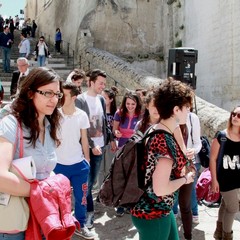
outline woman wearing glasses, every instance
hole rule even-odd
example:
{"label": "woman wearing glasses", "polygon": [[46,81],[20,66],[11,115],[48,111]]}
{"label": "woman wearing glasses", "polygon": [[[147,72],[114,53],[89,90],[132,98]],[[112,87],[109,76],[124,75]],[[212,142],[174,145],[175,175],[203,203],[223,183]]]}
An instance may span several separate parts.
{"label": "woman wearing glasses", "polygon": [[[22,82],[19,93],[11,106],[11,112],[1,120],[0,125],[0,191],[11,195],[29,197],[30,193],[30,184],[8,171],[13,160],[19,158],[21,137],[20,136],[20,127],[22,128],[23,138],[23,157],[32,156],[36,166],[36,176],[39,181],[49,177],[51,172],[55,167],[57,161],[55,149],[60,143],[56,133],[59,126],[60,113],[57,109],[57,105],[63,103],[62,99],[63,95],[61,88],[61,78],[52,70],[45,68],[34,68]],[[15,225],[12,226],[11,234],[7,233],[2,230],[0,224],[0,240],[7,239],[21,240],[25,239],[25,229],[19,232],[15,231]],[[15,217],[21,221],[20,216]]]}
{"label": "woman wearing glasses", "polygon": [[216,239],[229,240],[233,239],[233,234],[232,227],[234,219],[235,213],[239,212],[239,202],[238,195],[240,188],[240,183],[239,179],[240,175],[240,163],[239,159],[240,155],[240,106],[237,106],[231,113],[228,122],[227,127],[228,128],[224,130],[226,134],[226,142],[224,146],[224,150],[223,159],[222,158],[218,164],[217,159],[220,147],[220,140],[222,136],[220,132],[218,132],[213,140],[211,147],[210,163],[210,167],[212,178],[212,188],[213,192],[220,192],[222,196],[221,204],[219,210],[218,214],[217,227],[214,233],[214,238]]}
{"label": "woman wearing glasses", "polygon": [[36,45],[35,50],[37,58],[38,66],[40,67],[45,66],[45,62],[47,57],[49,56],[49,52],[47,44],[46,44],[44,36],[41,36],[39,39],[39,40]]}

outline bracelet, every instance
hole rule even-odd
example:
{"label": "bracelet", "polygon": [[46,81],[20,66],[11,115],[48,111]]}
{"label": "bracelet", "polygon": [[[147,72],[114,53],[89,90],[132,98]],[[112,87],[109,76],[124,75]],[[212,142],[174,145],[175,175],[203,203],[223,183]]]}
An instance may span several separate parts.
{"label": "bracelet", "polygon": [[187,182],[187,177],[185,176],[182,177],[186,179],[184,180],[186,180],[184,184],[188,183]]}

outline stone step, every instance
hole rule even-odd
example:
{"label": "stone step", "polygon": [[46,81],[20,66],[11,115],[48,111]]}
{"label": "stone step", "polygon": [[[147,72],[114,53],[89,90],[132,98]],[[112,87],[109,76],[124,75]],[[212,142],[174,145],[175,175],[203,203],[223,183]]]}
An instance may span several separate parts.
{"label": "stone step", "polygon": [[2,86],[3,86],[5,91],[7,91],[8,88],[10,91],[11,81],[2,81]]}
{"label": "stone step", "polygon": [[1,82],[11,82],[12,77],[1,77],[0,81],[1,79]]}
{"label": "stone step", "polygon": [[65,74],[63,75],[68,74],[69,74],[69,72],[73,69],[71,68],[67,68],[69,69],[63,68],[65,69],[56,69],[56,72],[61,75]]}
{"label": "stone step", "polygon": [[66,59],[65,58],[53,57],[52,58],[48,58],[48,62],[51,63],[61,63],[66,61]]}
{"label": "stone step", "polygon": [[47,66],[52,68],[55,69],[60,69],[58,68],[62,69],[67,68],[66,64],[64,63],[52,63],[48,61],[48,62]]}
{"label": "stone step", "polygon": [[2,85],[4,89],[4,99],[9,99],[10,94],[10,90],[11,82],[2,81]]}
{"label": "stone step", "polygon": [[[16,63],[14,59],[11,59],[10,62],[10,66],[15,66],[15,62]],[[1,60],[3,59],[0,59],[0,63],[1,65],[0,66],[2,66],[3,61]]]}
{"label": "stone step", "polygon": [[[70,55],[69,59],[65,53],[61,54],[57,54],[55,50],[54,46],[53,46],[49,44],[49,50],[51,54],[51,58],[47,58],[46,65],[48,67],[52,68],[65,80],[73,68],[73,59]],[[12,72],[16,70],[17,70],[16,61],[19,56],[19,50],[17,46],[20,41],[20,37],[19,40],[16,36],[16,40],[15,43],[12,48],[11,55],[11,73],[4,73],[2,69],[3,69],[2,65],[2,61],[0,58],[0,78],[2,81],[3,86],[5,91],[4,96],[4,100],[9,100],[10,92],[10,88],[12,76]],[[30,37],[31,50],[31,54],[29,58],[30,68],[38,67],[37,66],[37,61],[34,60],[34,56],[32,53],[34,52],[36,43],[38,39],[31,39]],[[20,36],[20,31],[19,34]]]}

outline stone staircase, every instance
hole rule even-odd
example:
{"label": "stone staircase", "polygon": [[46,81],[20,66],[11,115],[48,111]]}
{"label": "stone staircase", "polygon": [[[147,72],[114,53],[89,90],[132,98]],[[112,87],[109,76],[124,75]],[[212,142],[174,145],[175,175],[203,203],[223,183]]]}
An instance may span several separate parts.
{"label": "stone staircase", "polygon": [[[56,53],[53,45],[47,43],[49,47],[49,50],[51,54],[51,58],[48,58],[46,62],[46,66],[55,70],[63,79],[64,80],[66,79],[70,71],[75,67],[73,63],[73,58],[71,57],[67,57],[67,54],[64,53],[60,55]],[[0,53],[0,79],[4,88],[4,94],[3,105],[10,101],[10,87],[11,83],[12,73],[6,73],[3,71],[2,60],[2,56]],[[18,45],[20,41],[20,31],[15,31],[14,35],[15,37],[15,42],[12,47],[11,56],[11,72],[12,72],[18,69],[17,68],[16,61],[19,56]],[[34,59],[34,55],[31,54],[29,61],[30,63],[30,69],[37,67],[37,63]],[[36,43],[38,39],[39,38],[29,38],[31,45],[31,53],[33,53],[35,48]]]}

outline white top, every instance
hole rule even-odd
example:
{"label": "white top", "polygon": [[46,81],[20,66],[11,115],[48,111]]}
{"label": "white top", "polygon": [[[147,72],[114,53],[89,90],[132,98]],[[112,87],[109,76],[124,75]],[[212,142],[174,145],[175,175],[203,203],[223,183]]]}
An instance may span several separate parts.
{"label": "white top", "polygon": [[103,118],[104,112],[103,114],[103,109],[100,98],[96,96],[97,97],[90,96],[86,93],[84,93],[85,98],[88,105],[89,110],[90,114],[89,117],[90,125],[89,134],[91,138],[94,142],[95,146],[99,145],[97,146],[103,147],[104,145],[104,138],[102,128],[103,130]]}
{"label": "white top", "polygon": [[19,45],[19,53],[24,53],[26,54],[26,58],[30,53],[30,41],[26,38],[22,40]]}
{"label": "white top", "polygon": [[70,165],[78,163],[84,160],[85,158],[83,154],[82,147],[80,141],[81,137],[81,133],[80,130],[82,129],[86,129],[90,127],[89,120],[87,114],[83,111],[77,108],[73,115],[67,115],[63,114],[62,109],[59,109],[60,113],[61,113],[62,117],[60,124],[61,124],[61,128],[58,133],[58,137],[61,142],[60,146],[58,147],[56,151],[57,155],[57,162],[64,165]]}
{"label": "white top", "polygon": [[45,56],[45,48],[44,44],[38,44],[38,55],[41,56]]}
{"label": "white top", "polygon": [[[27,72],[22,73],[24,72],[20,72],[19,78],[23,77],[24,76],[26,77],[29,73],[30,71],[28,67],[26,71]],[[24,74],[25,75],[23,75],[23,74]]]}
{"label": "white top", "polygon": [[[188,115],[187,121],[188,135],[187,148],[194,148],[196,156],[198,154],[201,149],[202,146],[200,137],[201,131],[200,122],[198,117],[195,113],[191,112]],[[196,163],[200,162],[199,161],[198,157],[197,159],[196,157]],[[191,117],[191,122],[190,120]]]}

